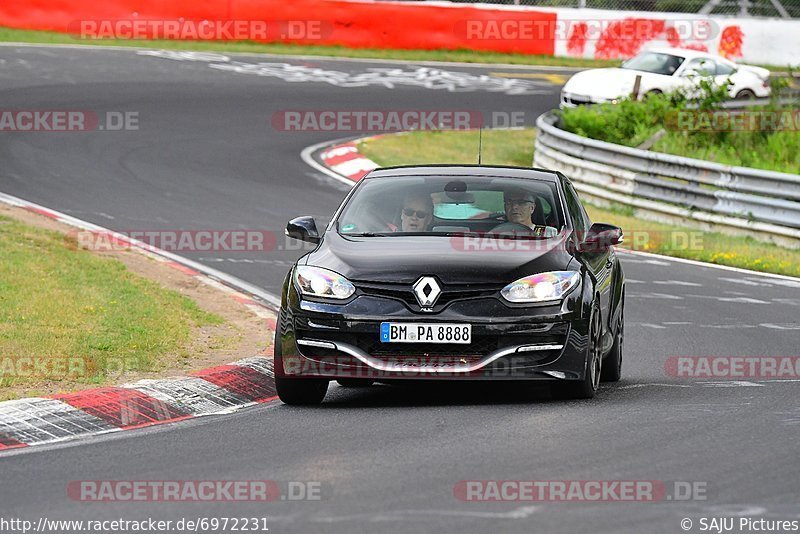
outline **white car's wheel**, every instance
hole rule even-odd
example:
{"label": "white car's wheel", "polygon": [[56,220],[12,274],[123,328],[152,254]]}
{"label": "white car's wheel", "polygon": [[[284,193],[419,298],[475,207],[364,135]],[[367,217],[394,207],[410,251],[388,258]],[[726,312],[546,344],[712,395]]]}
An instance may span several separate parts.
{"label": "white car's wheel", "polygon": [[740,100],[747,100],[755,98],[756,96],[753,90],[749,89],[742,89],[736,94],[735,99]]}

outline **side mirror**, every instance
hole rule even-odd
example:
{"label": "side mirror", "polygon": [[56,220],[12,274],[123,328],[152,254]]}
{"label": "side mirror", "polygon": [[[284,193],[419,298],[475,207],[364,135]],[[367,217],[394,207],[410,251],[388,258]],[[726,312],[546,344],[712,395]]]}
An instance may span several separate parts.
{"label": "side mirror", "polygon": [[582,252],[599,252],[615,245],[623,243],[623,232],[621,228],[609,224],[601,223],[594,223],[584,237],[580,248]]}
{"label": "side mirror", "polygon": [[321,240],[313,217],[309,216],[301,216],[293,219],[288,222],[285,231],[285,235],[291,238],[316,244]]}
{"label": "side mirror", "polygon": [[680,75],[683,77],[695,77],[700,76],[700,74],[697,70],[693,69],[687,69]]}

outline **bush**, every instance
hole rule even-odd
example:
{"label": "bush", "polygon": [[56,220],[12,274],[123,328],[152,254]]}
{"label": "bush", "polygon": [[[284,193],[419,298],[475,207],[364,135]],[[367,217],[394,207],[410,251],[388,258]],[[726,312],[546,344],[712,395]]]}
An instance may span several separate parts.
{"label": "bush", "polygon": [[[800,172],[800,137],[795,130],[768,127],[757,131],[709,131],[679,127],[676,122],[679,113],[690,109],[702,112],[713,112],[720,109],[722,102],[728,100],[727,87],[713,84],[706,80],[701,80],[699,89],[691,92],[678,92],[670,94],[651,94],[640,100],[624,99],[617,104],[605,104],[564,109],[560,114],[560,127],[578,135],[635,148],[664,128],[667,133],[650,149],[683,156],[729,164],[795,173]],[[747,108],[753,112],[798,112],[779,105],[776,97],[767,105]],[[778,96],[787,84],[784,78],[773,81],[773,94]]]}

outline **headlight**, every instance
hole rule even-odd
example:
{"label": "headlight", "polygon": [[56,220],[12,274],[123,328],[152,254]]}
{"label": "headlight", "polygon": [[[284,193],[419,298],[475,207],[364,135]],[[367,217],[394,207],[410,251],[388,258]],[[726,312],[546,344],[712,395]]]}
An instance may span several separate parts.
{"label": "headlight", "polygon": [[579,273],[574,271],[555,271],[528,276],[511,283],[501,290],[501,294],[507,301],[515,303],[533,303],[560,300],[577,285],[580,279]]}
{"label": "headlight", "polygon": [[294,271],[294,280],[302,295],[335,299],[347,299],[355,292],[355,288],[352,283],[342,276],[332,271],[316,267],[306,266],[297,266]]}

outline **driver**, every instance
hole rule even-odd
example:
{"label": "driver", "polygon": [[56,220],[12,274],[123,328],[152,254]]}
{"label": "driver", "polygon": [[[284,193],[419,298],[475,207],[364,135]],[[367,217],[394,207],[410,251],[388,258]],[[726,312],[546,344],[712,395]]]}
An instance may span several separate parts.
{"label": "driver", "polygon": [[537,236],[550,237],[557,235],[557,231],[554,227],[535,225],[533,222],[533,215],[536,209],[535,195],[531,191],[513,189],[504,192],[504,208],[507,222],[503,226],[512,223],[522,225],[533,231],[532,233]]}
{"label": "driver", "polygon": [[406,196],[403,203],[403,207],[401,211],[401,232],[428,232],[433,219],[434,204],[430,194],[419,193]]}

